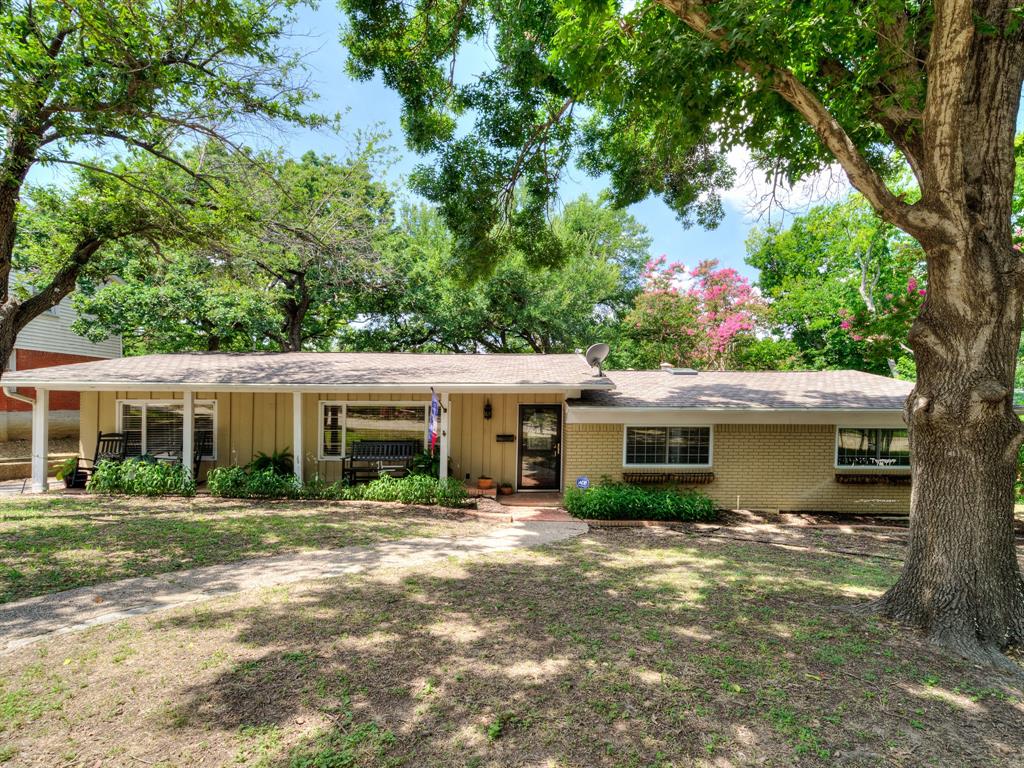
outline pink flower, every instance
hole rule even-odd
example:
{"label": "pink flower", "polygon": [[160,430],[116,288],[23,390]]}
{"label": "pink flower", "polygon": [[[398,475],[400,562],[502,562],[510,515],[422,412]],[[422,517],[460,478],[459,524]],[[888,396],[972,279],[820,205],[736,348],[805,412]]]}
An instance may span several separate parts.
{"label": "pink flower", "polygon": [[920,289],[919,288],[918,293],[921,296],[925,296],[927,292],[926,293],[926,289]]}
{"label": "pink flower", "polygon": [[845,319],[841,321],[841,322],[839,327],[844,330],[848,330],[852,328],[852,324],[849,320]]}
{"label": "pink flower", "polygon": [[913,277],[909,277],[907,284],[907,292],[913,294],[917,289],[917,280]]}

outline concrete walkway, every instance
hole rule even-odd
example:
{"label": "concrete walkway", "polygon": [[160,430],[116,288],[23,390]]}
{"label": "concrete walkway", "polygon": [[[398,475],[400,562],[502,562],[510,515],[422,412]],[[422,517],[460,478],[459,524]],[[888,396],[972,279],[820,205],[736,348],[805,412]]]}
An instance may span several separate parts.
{"label": "concrete walkway", "polygon": [[470,537],[417,538],[388,542],[362,547],[353,547],[255,559],[170,573],[158,576],[133,578],[36,597],[0,606],[0,653],[10,651],[51,635],[61,634],[247,590],[289,583],[426,564],[450,557],[465,557],[553,543],[583,534],[589,528],[582,522],[526,522],[499,527],[484,535]]}

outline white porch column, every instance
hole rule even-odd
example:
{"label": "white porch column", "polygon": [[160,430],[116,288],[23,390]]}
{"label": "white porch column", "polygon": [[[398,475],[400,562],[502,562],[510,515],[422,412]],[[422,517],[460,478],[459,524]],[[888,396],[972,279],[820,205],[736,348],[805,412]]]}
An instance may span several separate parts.
{"label": "white porch column", "polygon": [[183,392],[183,423],[182,446],[182,465],[190,475],[194,464],[194,393],[190,390]]}
{"label": "white porch column", "polygon": [[441,407],[439,431],[439,477],[443,480],[448,477],[449,449],[450,415],[449,393],[441,393],[439,396],[439,402]]}
{"label": "white porch column", "polygon": [[41,493],[48,490],[48,427],[49,391],[44,389],[36,389],[36,394],[32,412],[32,491]]}
{"label": "white porch column", "polygon": [[293,458],[293,469],[294,473],[300,482],[303,482],[303,441],[302,418],[302,393],[297,391],[293,393],[293,444],[292,448]]}

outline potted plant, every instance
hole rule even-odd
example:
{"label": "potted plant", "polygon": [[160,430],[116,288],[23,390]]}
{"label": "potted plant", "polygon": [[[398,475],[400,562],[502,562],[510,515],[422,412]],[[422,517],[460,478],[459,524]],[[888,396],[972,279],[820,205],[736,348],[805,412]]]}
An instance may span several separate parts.
{"label": "potted plant", "polygon": [[78,457],[68,457],[60,464],[55,473],[56,479],[64,481],[65,488],[71,488],[75,487],[78,463]]}
{"label": "potted plant", "polygon": [[499,485],[498,491],[500,495],[510,495],[514,492],[514,488],[509,482],[504,482]]}
{"label": "potted plant", "polygon": [[487,476],[479,476],[477,483],[477,488],[481,490],[485,490],[490,489],[494,487],[494,483],[493,479]]}

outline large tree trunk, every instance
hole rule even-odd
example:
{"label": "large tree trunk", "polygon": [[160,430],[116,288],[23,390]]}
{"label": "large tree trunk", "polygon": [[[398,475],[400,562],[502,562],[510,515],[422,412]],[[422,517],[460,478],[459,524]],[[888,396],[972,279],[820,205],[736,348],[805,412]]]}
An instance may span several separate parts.
{"label": "large tree trunk", "polygon": [[[962,59],[951,57],[932,63],[930,88],[939,90],[926,112],[925,145],[931,148],[923,164],[922,199],[943,217],[942,231],[915,232],[928,258],[928,294],[909,336],[917,364],[917,382],[905,409],[911,437],[913,484],[909,545],[903,573],[881,602],[885,614],[923,628],[933,640],[967,657],[1013,667],[1000,652],[1009,645],[1024,643],[1024,588],[1016,552],[1013,524],[1014,486],[1018,451],[1024,432],[1013,407],[1014,374],[1024,308],[1024,262],[1012,246],[1010,221],[1014,178],[1013,135],[1020,98],[1021,69],[1020,42],[974,32],[969,10],[957,7],[960,28],[970,31]],[[959,28],[940,13],[936,28]],[[959,72],[944,66],[952,61],[965,67]]]}
{"label": "large tree trunk", "polygon": [[1022,670],[1000,653],[1007,646],[1024,643],[1024,587],[1017,557],[1013,527],[1014,481],[1023,425],[1013,410],[1014,373],[1024,307],[1024,263],[1013,247],[1010,227],[1014,173],[1013,138],[1024,76],[1024,41],[1020,33],[993,34],[980,29],[978,18],[1010,30],[1007,2],[937,2],[928,67],[928,95],[923,121],[923,154],[917,166],[925,209],[936,216],[934,226],[919,226],[912,232],[927,253],[928,294],[909,335],[917,365],[917,383],[907,403],[906,414],[910,429],[913,479],[909,544],[903,572],[880,602],[883,613],[922,628],[932,640],[974,661],[987,661],[1021,674]]}
{"label": "large tree trunk", "polygon": [[909,545],[902,575],[881,601],[882,613],[924,629],[932,640],[968,658],[1008,664],[1000,652],[1009,645],[1024,642],[1024,585],[1018,564],[1013,531],[1014,486],[1022,426],[1013,409],[1013,383],[1023,307],[1020,279],[1005,274],[1007,248],[994,248],[981,236],[962,254],[930,253],[929,297],[911,335],[919,376],[906,408],[911,438],[913,484]]}

